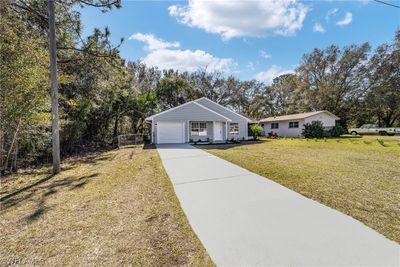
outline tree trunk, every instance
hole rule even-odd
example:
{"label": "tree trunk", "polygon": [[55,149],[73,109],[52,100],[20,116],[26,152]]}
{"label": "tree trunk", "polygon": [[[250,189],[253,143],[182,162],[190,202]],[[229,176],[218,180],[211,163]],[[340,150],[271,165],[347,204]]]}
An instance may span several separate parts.
{"label": "tree trunk", "polygon": [[113,134],[114,139],[118,134],[118,129],[119,119],[119,115],[117,111],[117,114],[115,118],[115,119]]}
{"label": "tree trunk", "polygon": [[59,136],[58,113],[58,95],[57,80],[56,49],[56,38],[55,27],[54,0],[48,0],[49,29],[49,37],[50,59],[51,89],[52,123],[52,145],[53,167],[53,174],[56,174],[60,172],[60,151]]}
{"label": "tree trunk", "polygon": [[0,127],[0,178],[2,174],[5,170],[3,163],[4,163],[4,144],[5,142],[4,137],[4,133],[2,129]]}
{"label": "tree trunk", "polygon": [[11,154],[13,150],[14,146],[14,145],[18,136],[18,134],[21,122],[21,118],[18,122],[17,127],[14,134],[9,150],[7,156],[4,166],[4,169],[7,169],[9,160],[10,160]]}
{"label": "tree trunk", "polygon": [[396,120],[400,117],[400,114],[397,114],[396,116],[395,114],[390,122],[390,127],[391,127],[395,124]]}
{"label": "tree trunk", "polygon": [[18,170],[17,169],[17,165],[18,153],[18,138],[15,143],[14,155],[14,159],[13,161],[12,168],[10,168],[14,171]]}

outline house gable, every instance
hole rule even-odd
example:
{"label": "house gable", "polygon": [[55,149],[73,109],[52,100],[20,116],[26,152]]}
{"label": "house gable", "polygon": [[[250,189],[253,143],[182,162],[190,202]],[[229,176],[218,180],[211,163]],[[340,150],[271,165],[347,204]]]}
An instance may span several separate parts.
{"label": "house gable", "polygon": [[251,122],[251,120],[217,103],[205,97],[203,97],[194,101],[208,108],[213,110],[218,113],[223,115],[223,116],[227,117],[233,121],[244,120],[247,122]]}
{"label": "house gable", "polygon": [[167,121],[186,121],[190,120],[209,121],[231,121],[230,119],[216,112],[193,101],[186,103],[181,105],[170,109],[147,118],[146,120]]}

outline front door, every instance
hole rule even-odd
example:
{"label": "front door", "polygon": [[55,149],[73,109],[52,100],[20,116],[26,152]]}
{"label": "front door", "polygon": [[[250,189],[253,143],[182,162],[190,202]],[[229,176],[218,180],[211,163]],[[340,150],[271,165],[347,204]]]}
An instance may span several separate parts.
{"label": "front door", "polygon": [[214,140],[218,141],[222,141],[223,139],[223,122],[214,122]]}

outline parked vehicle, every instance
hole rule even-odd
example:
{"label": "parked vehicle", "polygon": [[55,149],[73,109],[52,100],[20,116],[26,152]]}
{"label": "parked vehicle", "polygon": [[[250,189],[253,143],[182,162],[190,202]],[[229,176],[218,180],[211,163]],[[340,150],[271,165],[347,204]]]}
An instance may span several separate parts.
{"label": "parked vehicle", "polygon": [[358,128],[349,128],[348,131],[350,134],[355,135],[400,135],[400,128],[389,127],[387,128],[381,128],[374,124],[365,124]]}

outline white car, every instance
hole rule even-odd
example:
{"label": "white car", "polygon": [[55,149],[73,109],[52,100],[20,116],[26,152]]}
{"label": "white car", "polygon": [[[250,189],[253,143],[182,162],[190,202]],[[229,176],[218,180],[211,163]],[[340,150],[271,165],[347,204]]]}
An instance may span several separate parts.
{"label": "white car", "polygon": [[400,133],[400,128],[393,128],[395,127],[387,128],[379,128],[377,125],[373,124],[365,124],[358,128],[349,128],[348,131],[350,134],[355,135],[399,135]]}

